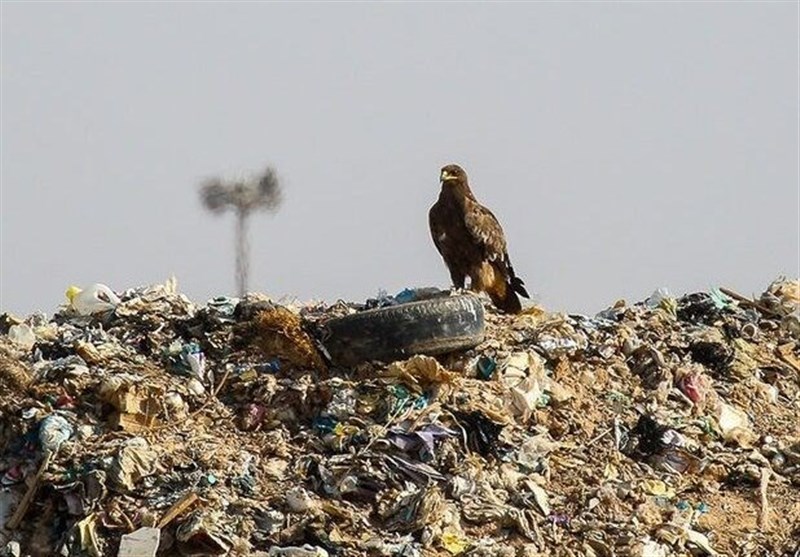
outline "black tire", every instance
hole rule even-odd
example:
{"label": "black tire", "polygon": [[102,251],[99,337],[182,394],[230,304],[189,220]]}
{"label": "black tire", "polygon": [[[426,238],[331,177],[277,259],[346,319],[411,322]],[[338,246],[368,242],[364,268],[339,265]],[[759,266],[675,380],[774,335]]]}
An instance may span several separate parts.
{"label": "black tire", "polygon": [[347,366],[370,360],[393,361],[417,354],[435,355],[474,347],[483,340],[485,327],[483,305],[475,295],[446,296],[365,311],[329,320],[322,325],[323,343],[334,365]]}

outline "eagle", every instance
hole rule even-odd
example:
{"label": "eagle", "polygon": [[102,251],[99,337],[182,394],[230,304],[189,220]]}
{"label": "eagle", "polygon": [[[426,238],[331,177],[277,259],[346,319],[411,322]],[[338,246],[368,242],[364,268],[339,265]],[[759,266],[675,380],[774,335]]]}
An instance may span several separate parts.
{"label": "eagle", "polygon": [[507,252],[507,245],[501,225],[491,211],[479,203],[470,189],[466,172],[457,164],[450,164],[441,168],[440,175],[441,190],[437,201],[429,210],[429,222],[432,238],[448,269],[454,286],[463,290],[466,278],[470,277],[470,290],[487,293],[495,306],[506,313],[517,313],[521,311],[519,295],[529,298],[523,281],[516,276]]}

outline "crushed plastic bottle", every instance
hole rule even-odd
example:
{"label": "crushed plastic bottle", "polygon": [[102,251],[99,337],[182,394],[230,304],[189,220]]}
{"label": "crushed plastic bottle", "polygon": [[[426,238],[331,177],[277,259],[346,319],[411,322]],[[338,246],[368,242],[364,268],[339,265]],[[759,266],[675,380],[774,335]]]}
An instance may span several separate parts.
{"label": "crushed plastic bottle", "polygon": [[65,294],[69,302],[70,306],[77,314],[85,316],[102,313],[114,310],[121,302],[120,298],[107,286],[103,284],[93,284],[83,289],[73,285],[68,288]]}

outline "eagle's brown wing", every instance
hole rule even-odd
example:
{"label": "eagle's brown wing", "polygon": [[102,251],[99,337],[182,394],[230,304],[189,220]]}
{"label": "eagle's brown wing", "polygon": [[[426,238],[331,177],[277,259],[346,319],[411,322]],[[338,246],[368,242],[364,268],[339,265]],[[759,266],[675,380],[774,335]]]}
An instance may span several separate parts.
{"label": "eagle's brown wing", "polygon": [[472,200],[467,200],[465,207],[465,224],[475,242],[479,243],[487,260],[503,262],[506,257],[506,242],[502,228],[497,219],[489,209]]}
{"label": "eagle's brown wing", "polygon": [[464,288],[467,274],[464,262],[465,262],[458,239],[458,233],[453,229],[458,227],[454,211],[445,204],[439,201],[430,208],[429,215],[429,225],[432,238],[437,249],[444,261],[451,276],[452,284],[457,288]]}
{"label": "eagle's brown wing", "polygon": [[443,248],[442,242],[446,235],[446,224],[442,214],[442,210],[439,203],[435,203],[431,208],[429,212],[429,226],[432,238],[435,246],[441,255]]}
{"label": "eagle's brown wing", "polygon": [[515,314],[521,310],[521,305],[517,293],[528,297],[523,281],[516,276],[507,253],[507,245],[502,228],[494,214],[487,208],[472,200],[467,200],[465,207],[465,224],[473,240],[480,245],[484,255],[484,259],[480,267],[473,272],[479,279],[478,289],[486,291],[492,299],[494,304],[502,310]]}

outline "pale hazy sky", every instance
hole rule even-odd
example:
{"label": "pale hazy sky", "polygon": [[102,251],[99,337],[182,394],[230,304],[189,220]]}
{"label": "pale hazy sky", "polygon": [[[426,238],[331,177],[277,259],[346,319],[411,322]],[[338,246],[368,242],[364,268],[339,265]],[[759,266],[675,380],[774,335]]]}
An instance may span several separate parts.
{"label": "pale hazy sky", "polygon": [[478,199],[490,207],[504,225],[513,265],[542,304],[551,309],[593,313],[620,298],[640,300],[662,285],[678,294],[723,284],[747,294],[760,291],[778,274],[798,275],[798,2],[633,3],[313,3],[2,3],[2,217],[0,310],[24,314],[34,310],[55,311],[68,285],[102,282],[119,291],[177,276],[181,290],[199,302],[233,291],[233,215],[211,216],[200,205],[196,186],[203,176],[275,165],[283,179],[285,201],[278,215],[257,215],[252,224],[252,289],[280,297],[364,300],[382,288],[392,293],[408,286],[448,286],[449,276],[428,234],[427,211],[438,195],[438,169],[451,161],[465,166]]}

